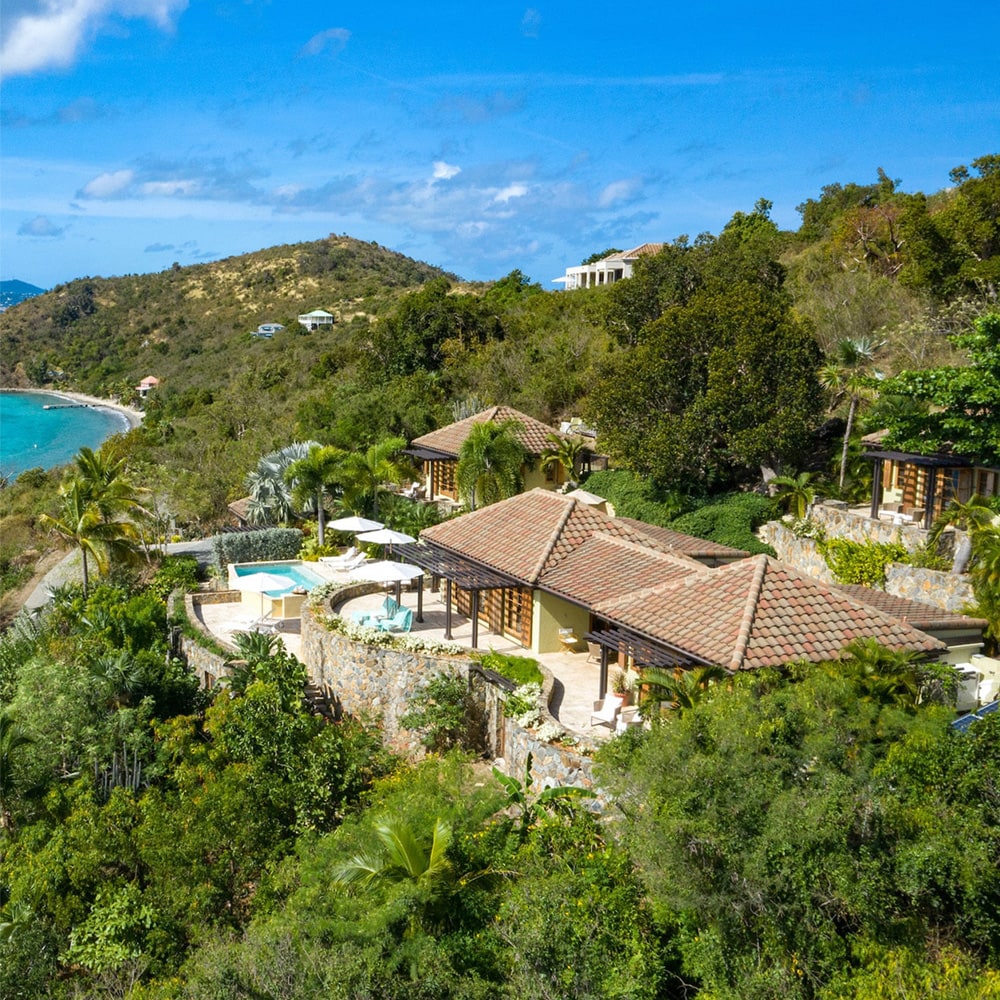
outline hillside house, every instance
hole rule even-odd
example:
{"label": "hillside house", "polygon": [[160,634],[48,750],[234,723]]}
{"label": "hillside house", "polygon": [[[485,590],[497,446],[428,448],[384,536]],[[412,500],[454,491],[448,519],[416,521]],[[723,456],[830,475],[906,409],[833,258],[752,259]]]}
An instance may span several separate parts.
{"label": "hillside house", "polygon": [[149,393],[157,388],[161,384],[161,380],[154,376],[147,376],[141,380],[136,389],[138,396],[144,400],[148,397]]}
{"label": "hillside house", "polygon": [[947,451],[926,455],[886,449],[884,443],[887,431],[882,430],[861,438],[865,456],[874,463],[870,515],[873,519],[889,515],[930,527],[951,500],[965,503],[975,494],[987,497],[1000,496],[1000,468],[984,466]]}
{"label": "hillside house", "polygon": [[459,453],[474,424],[490,421],[501,423],[508,420],[516,421],[522,428],[515,433],[531,460],[522,470],[525,491],[537,487],[554,491],[566,481],[565,471],[559,466],[542,469],[539,462],[542,452],[551,446],[550,435],[567,436],[548,425],[508,406],[494,406],[471,416],[414,439],[404,452],[422,463],[424,495],[430,500],[460,502],[456,480]]}
{"label": "hillside house", "polygon": [[553,283],[562,283],[565,290],[599,287],[632,277],[634,264],[640,257],[654,255],[662,250],[664,243],[646,243],[632,249],[610,255],[594,263],[567,268],[564,277],[553,279]]}
{"label": "hillside house", "polygon": [[[400,555],[445,583],[445,606],[473,620],[473,645],[478,645],[478,626],[512,639],[537,655],[584,644],[599,663],[598,696],[607,690],[609,663],[682,669],[717,664],[731,671],[776,666],[794,660],[818,662],[835,658],[851,640],[872,638],[888,648],[915,652],[931,659],[946,655],[948,643],[913,624],[914,608],[880,607],[852,593],[823,584],[767,556],[727,552],[734,560],[713,567],[688,555],[683,548],[699,549],[695,539],[679,544],[676,533],[656,534],[641,522],[612,517],[567,495],[536,489],[424,530],[418,544],[400,547]],[[927,627],[946,631],[964,644],[982,632],[985,622],[926,608]],[[707,561],[724,556],[707,550],[701,554]]]}
{"label": "hillside house", "polygon": [[334,316],[330,313],[320,309],[316,309],[306,314],[298,315],[297,322],[309,331],[314,331],[334,324]]}
{"label": "hillside house", "polygon": [[279,333],[285,329],[284,325],[277,323],[269,322],[260,324],[257,329],[253,334],[255,337],[263,339],[272,339],[275,333]]}

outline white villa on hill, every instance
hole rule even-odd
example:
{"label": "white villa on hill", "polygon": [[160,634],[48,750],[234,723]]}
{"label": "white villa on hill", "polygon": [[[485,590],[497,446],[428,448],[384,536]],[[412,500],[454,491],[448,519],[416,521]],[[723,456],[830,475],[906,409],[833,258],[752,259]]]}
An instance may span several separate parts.
{"label": "white villa on hill", "polygon": [[312,331],[324,326],[331,326],[334,322],[334,316],[330,313],[320,309],[316,309],[306,314],[302,314],[297,317],[298,322],[307,330]]}
{"label": "white villa on hill", "polygon": [[551,280],[555,283],[563,283],[565,290],[595,287],[614,283],[632,276],[634,263],[639,257],[655,255],[663,248],[664,243],[645,243],[637,247],[614,254],[590,264],[567,268],[564,276]]}

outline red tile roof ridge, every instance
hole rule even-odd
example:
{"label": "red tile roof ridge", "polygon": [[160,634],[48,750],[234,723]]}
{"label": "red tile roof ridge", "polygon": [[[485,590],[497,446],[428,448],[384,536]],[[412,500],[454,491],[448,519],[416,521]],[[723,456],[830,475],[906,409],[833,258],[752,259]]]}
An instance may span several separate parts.
{"label": "red tile roof ridge", "polygon": [[735,671],[741,668],[746,653],[752,631],[758,603],[764,580],[769,564],[768,556],[763,554],[750,557],[746,562],[754,564],[754,571],[748,591],[730,663],[728,669]]}
{"label": "red tile roof ridge", "polygon": [[578,502],[574,499],[564,498],[568,501],[565,509],[551,534],[539,559],[536,563],[529,577],[529,583],[536,584],[542,572],[555,547],[561,539],[563,531]]}

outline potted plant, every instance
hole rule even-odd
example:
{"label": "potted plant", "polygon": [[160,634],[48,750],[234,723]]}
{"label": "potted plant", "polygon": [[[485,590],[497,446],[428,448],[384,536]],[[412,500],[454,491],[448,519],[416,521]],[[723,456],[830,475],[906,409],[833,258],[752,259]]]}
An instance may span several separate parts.
{"label": "potted plant", "polygon": [[632,685],[627,672],[623,669],[618,669],[613,674],[611,680],[611,687],[614,694],[619,696],[623,699],[622,706],[629,705],[631,701]]}

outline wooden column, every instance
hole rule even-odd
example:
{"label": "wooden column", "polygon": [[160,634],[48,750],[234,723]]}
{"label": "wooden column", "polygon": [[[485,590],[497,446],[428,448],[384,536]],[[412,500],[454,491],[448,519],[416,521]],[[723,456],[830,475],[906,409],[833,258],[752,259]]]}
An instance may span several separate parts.
{"label": "wooden column", "polygon": [[444,639],[451,641],[453,639],[452,632],[452,580],[446,578],[445,597],[446,608],[445,631]]}
{"label": "wooden column", "polygon": [[870,516],[873,520],[877,520],[882,497],[882,485],[883,459],[878,458],[873,461],[873,474]]}
{"label": "wooden column", "polygon": [[417,594],[417,606],[416,621],[421,624],[424,620],[423,615],[423,594],[424,578],[422,574],[417,580],[418,587]]}
{"label": "wooden column", "polygon": [[606,695],[608,682],[609,653],[608,647],[601,643],[600,664],[599,691],[599,700],[603,700]]}
{"label": "wooden column", "polygon": [[473,649],[478,648],[478,623],[479,601],[479,590],[474,588],[471,592],[471,606],[472,628],[471,645]]}

